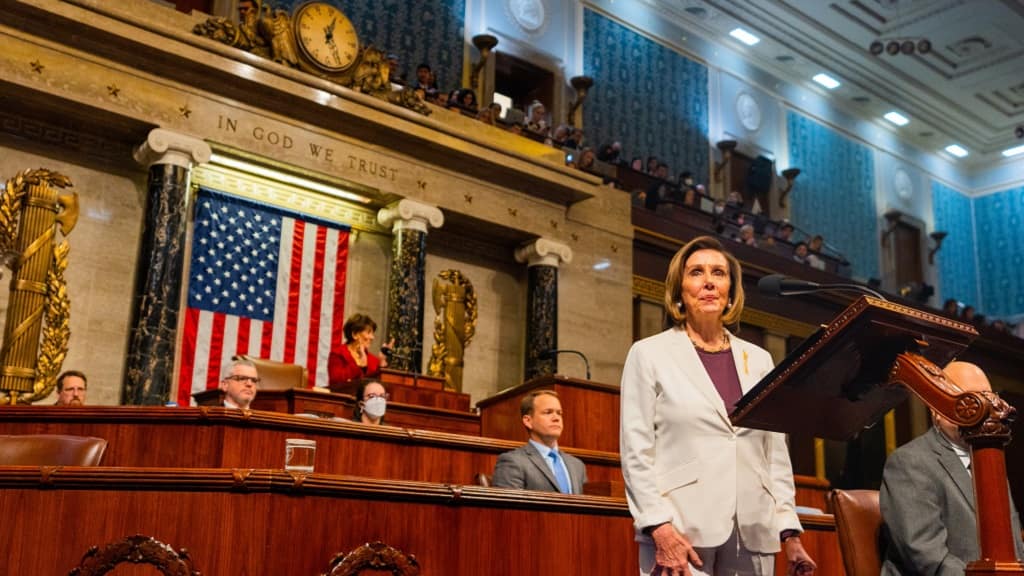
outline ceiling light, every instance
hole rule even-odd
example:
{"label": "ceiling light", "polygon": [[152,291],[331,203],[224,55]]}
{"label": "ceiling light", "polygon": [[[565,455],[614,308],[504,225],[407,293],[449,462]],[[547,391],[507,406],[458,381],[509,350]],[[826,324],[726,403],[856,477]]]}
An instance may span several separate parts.
{"label": "ceiling light", "polygon": [[1004,150],[1001,154],[1005,157],[1010,157],[1018,155],[1024,153],[1024,145]]}
{"label": "ceiling light", "polygon": [[909,119],[897,112],[892,111],[884,115],[884,118],[890,122],[898,126],[903,126],[909,123]]}
{"label": "ceiling light", "polygon": [[219,165],[259,176],[282,183],[296,186],[340,198],[365,204],[371,203],[371,199],[361,195],[319,182],[234,158],[213,153],[210,160],[211,164]]}
{"label": "ceiling light", "polygon": [[814,81],[830,90],[834,89],[840,86],[840,82],[827,74],[823,73],[820,73],[813,77]]}
{"label": "ceiling light", "polygon": [[947,152],[959,158],[962,158],[968,156],[968,150],[957,144],[952,144],[944,148]]}
{"label": "ceiling light", "polygon": [[734,28],[729,34],[734,38],[749,46],[752,46],[760,42],[760,39],[756,36],[747,31],[742,28]]}

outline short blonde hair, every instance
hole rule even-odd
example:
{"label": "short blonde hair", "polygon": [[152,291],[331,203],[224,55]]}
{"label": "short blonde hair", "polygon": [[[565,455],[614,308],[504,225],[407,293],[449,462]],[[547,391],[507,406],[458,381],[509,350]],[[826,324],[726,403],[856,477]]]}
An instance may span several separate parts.
{"label": "short blonde hair", "polygon": [[738,323],[743,309],[745,298],[742,282],[742,271],[739,261],[723,247],[718,240],[710,236],[700,236],[687,243],[676,253],[670,262],[665,282],[664,303],[665,310],[677,328],[686,324],[686,314],[682,299],[682,281],[686,262],[693,253],[702,250],[712,250],[720,253],[727,259],[730,277],[729,303],[723,312],[722,320],[725,325],[733,325]]}

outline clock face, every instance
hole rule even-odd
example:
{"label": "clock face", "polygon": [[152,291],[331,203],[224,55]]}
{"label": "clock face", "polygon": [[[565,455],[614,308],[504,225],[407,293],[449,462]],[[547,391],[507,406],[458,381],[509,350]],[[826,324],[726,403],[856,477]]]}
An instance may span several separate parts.
{"label": "clock face", "polygon": [[294,20],[296,42],[306,57],[319,68],[327,72],[341,72],[348,68],[356,61],[359,51],[358,37],[352,24],[342,11],[332,5],[321,2],[311,2],[301,6],[295,13]]}

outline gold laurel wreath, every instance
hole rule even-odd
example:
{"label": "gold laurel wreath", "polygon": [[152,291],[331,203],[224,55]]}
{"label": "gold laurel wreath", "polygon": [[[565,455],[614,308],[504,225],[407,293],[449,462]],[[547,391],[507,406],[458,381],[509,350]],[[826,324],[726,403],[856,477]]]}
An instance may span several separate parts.
{"label": "gold laurel wreath", "polygon": [[[37,362],[36,376],[32,393],[0,392],[0,404],[32,403],[48,396],[56,386],[56,378],[61,368],[68,349],[70,305],[64,273],[68,264],[69,244],[66,240],[53,244],[53,260],[47,273],[44,318],[45,324],[41,337],[40,353]],[[24,170],[7,182],[0,200],[0,254],[9,254],[13,249],[17,238],[18,216],[28,187],[42,183],[61,188],[71,187],[71,178],[47,169]],[[15,395],[15,402],[11,402],[11,394]]]}
{"label": "gold laurel wreath", "polygon": [[[455,286],[465,286],[465,324],[462,336],[463,348],[467,347],[475,333],[476,322],[478,317],[477,304],[477,298],[472,283],[458,270],[449,269],[441,271],[438,275],[441,279],[449,282]],[[431,348],[431,357],[428,367],[428,374],[436,376],[445,376],[445,361],[448,351],[445,341],[445,322],[443,310],[435,318],[434,343]]]}

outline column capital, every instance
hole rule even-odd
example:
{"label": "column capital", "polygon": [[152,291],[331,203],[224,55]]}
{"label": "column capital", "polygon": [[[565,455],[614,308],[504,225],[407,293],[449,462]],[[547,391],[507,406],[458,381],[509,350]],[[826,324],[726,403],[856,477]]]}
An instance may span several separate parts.
{"label": "column capital", "polygon": [[514,255],[517,262],[526,263],[530,266],[536,266],[541,265],[558,267],[563,262],[568,263],[572,261],[572,250],[568,245],[545,238],[540,238],[534,241],[516,248]]}
{"label": "column capital", "polygon": [[427,232],[429,227],[438,228],[444,224],[444,216],[440,209],[435,206],[409,199],[403,199],[380,210],[377,215],[378,222],[384,226],[392,226],[393,233],[405,229]]}
{"label": "column capital", "polygon": [[194,164],[204,163],[210,160],[212,153],[210,146],[203,140],[192,136],[160,128],[156,128],[150,131],[145,140],[135,148],[133,155],[137,162],[149,166],[156,164],[168,164],[182,167],[188,169]]}

